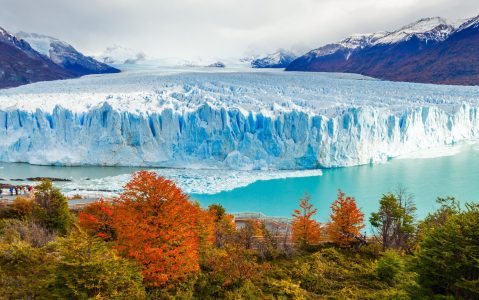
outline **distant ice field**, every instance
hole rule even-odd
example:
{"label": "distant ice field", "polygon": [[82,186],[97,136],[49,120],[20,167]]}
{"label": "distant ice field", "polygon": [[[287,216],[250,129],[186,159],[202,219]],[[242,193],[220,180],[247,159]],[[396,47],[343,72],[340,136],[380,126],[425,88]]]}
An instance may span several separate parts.
{"label": "distant ice field", "polygon": [[398,113],[409,107],[433,105],[446,109],[451,109],[465,102],[477,105],[479,101],[479,87],[471,87],[405,83],[382,81],[355,74],[333,73],[287,72],[280,70],[229,69],[221,70],[217,68],[160,68],[152,66],[144,66],[117,74],[91,75],[76,79],[35,83],[15,88],[0,90],[0,110],[13,110],[20,109],[28,111],[40,110],[52,112],[56,105],[78,113],[100,107],[106,102],[116,110],[134,113],[147,113],[160,112],[167,108],[183,111],[194,110],[206,103],[216,108],[223,107],[255,112],[262,111],[272,114],[282,111],[298,110],[314,114],[334,115],[347,108],[369,106],[387,109]]}

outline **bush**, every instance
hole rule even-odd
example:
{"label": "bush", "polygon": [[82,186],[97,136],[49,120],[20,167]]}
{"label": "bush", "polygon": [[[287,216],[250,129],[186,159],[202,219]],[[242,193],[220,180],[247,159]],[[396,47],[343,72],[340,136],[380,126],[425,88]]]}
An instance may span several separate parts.
{"label": "bush", "polygon": [[424,239],[420,244],[419,250],[416,253],[417,258],[416,269],[419,276],[419,283],[432,294],[440,294],[459,298],[474,299],[479,299],[479,207],[476,205],[468,205],[467,211],[449,217],[445,220],[444,225],[432,228],[425,233]]}
{"label": "bush", "polygon": [[144,299],[146,296],[144,287],[142,283],[143,279],[140,268],[135,264],[129,260],[118,257],[114,251],[108,248],[106,243],[99,239],[93,238],[82,232],[78,232],[66,238],[60,238],[54,247],[59,253],[60,257],[55,269],[54,295],[62,299],[88,299],[92,298],[99,299]]}
{"label": "bush", "polygon": [[51,256],[42,248],[36,248],[25,242],[21,241],[10,243],[0,243],[0,299],[48,299],[49,292],[48,287],[52,280],[53,276],[52,268],[53,260]]}
{"label": "bush", "polygon": [[42,247],[46,245],[55,239],[55,234],[51,232],[37,222],[30,220],[4,219],[0,221],[0,240],[4,240],[5,242],[10,243],[21,241],[27,242],[34,247]]}
{"label": "bush", "polygon": [[35,210],[34,217],[41,222],[44,226],[50,230],[55,231],[61,234],[67,234],[70,229],[71,218],[67,200],[58,188],[53,187],[52,181],[45,180],[35,187],[35,193],[34,200],[39,208]]}
{"label": "bush", "polygon": [[389,285],[393,285],[397,283],[398,279],[404,271],[404,264],[402,259],[400,255],[396,251],[392,250],[387,250],[384,254],[382,258],[377,262],[376,271],[377,276],[380,280],[389,284]]}

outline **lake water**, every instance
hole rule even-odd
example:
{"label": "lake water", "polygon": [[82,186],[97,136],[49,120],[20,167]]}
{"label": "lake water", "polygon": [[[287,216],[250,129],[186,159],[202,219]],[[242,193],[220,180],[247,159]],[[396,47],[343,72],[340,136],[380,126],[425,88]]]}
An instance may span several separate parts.
{"label": "lake water", "polygon": [[[439,196],[453,195],[463,202],[470,201],[479,202],[479,150],[477,145],[467,145],[449,149],[439,157],[427,158],[420,155],[416,158],[402,159],[394,159],[386,163],[354,167],[323,170],[322,176],[315,176],[266,180],[260,180],[246,186],[227,191],[211,194],[191,193],[192,198],[197,200],[204,206],[214,203],[221,203],[229,212],[261,212],[268,215],[289,217],[298,204],[300,198],[307,192],[312,196],[312,202],[318,209],[318,221],[328,221],[329,207],[335,197],[339,187],[347,194],[355,197],[359,205],[367,216],[378,207],[378,201],[382,194],[395,190],[399,185],[407,188],[409,192],[414,194],[418,209],[417,216],[421,217],[436,208],[435,199]],[[2,182],[21,184],[26,181],[17,181],[11,179],[24,179],[28,177],[45,177],[68,178],[73,182],[62,182],[54,183],[66,192],[75,193],[75,189],[83,187],[90,192],[97,190],[107,190],[117,193],[130,176],[126,175],[140,168],[116,167],[69,167],[37,166],[15,163],[0,163],[0,176]],[[192,190],[210,180],[202,174],[219,173],[224,172],[225,176],[219,175],[222,185],[241,176],[241,172],[230,173],[223,171],[190,171],[166,169],[156,171],[180,182]],[[242,177],[252,177],[249,172]],[[268,174],[257,178],[268,178]],[[194,176],[190,174],[200,174],[200,176]]]}
{"label": "lake water", "polygon": [[322,176],[261,181],[252,184],[246,187],[211,195],[193,195],[201,204],[221,203],[229,212],[261,212],[273,216],[291,216],[292,211],[298,206],[299,199],[307,192],[312,196],[312,202],[318,210],[318,220],[327,221],[329,217],[330,207],[336,196],[338,187],[342,189],[347,195],[354,196],[366,216],[378,208],[378,202],[382,194],[396,190],[400,186],[407,188],[408,192],[413,193],[418,209],[417,213],[418,217],[423,217],[429,212],[436,208],[435,199],[439,196],[453,195],[462,202],[472,201],[479,202],[479,151],[475,145],[463,148],[458,154],[431,158],[401,159],[394,159],[386,163],[382,164],[324,170]]}

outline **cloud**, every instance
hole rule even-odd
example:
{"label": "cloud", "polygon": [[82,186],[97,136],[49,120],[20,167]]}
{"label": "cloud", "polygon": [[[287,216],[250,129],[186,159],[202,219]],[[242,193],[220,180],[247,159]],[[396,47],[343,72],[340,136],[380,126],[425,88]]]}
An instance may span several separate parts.
{"label": "cloud", "polygon": [[353,33],[391,30],[424,17],[441,16],[452,19],[471,17],[479,13],[479,1],[475,0],[295,0],[81,0],[0,0],[0,25],[14,32],[21,30],[46,34],[60,38],[71,43],[79,49],[87,53],[99,52],[110,45],[117,44],[141,50],[154,57],[215,57],[240,56],[248,52],[272,51],[278,48],[293,48],[310,49],[326,43],[338,40]]}

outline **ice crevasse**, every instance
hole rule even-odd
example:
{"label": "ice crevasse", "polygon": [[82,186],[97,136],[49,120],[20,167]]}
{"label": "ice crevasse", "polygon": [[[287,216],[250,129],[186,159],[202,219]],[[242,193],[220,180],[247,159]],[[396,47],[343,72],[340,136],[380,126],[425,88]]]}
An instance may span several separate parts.
{"label": "ice crevasse", "polygon": [[[381,82],[352,76],[261,73],[244,74],[228,73],[213,74],[193,73],[158,74],[154,75],[137,73],[85,78],[60,82],[40,83],[0,92],[0,161],[63,165],[108,165],[192,168],[259,169],[311,169],[325,167],[350,166],[384,161],[389,158],[419,150],[450,144],[479,137],[478,88],[448,87]],[[139,86],[126,84],[139,79]]]}

